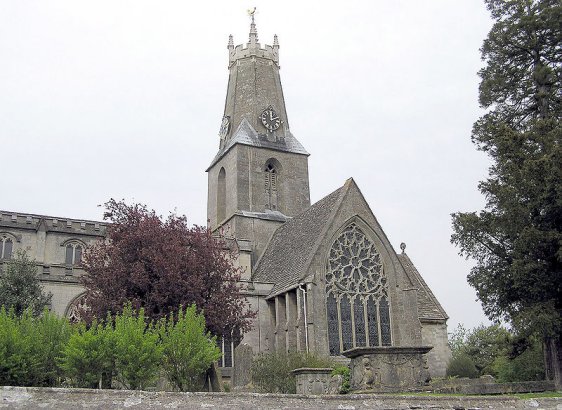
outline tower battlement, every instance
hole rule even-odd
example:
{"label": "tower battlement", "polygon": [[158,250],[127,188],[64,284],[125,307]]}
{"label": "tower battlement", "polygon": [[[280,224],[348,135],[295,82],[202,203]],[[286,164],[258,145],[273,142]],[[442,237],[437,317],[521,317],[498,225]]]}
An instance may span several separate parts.
{"label": "tower battlement", "polygon": [[[272,60],[275,64],[279,65],[279,46],[276,34],[274,37],[274,46],[266,44],[262,48],[260,43],[248,43],[235,46],[229,42],[228,48],[229,50],[229,67],[237,61],[237,60],[252,57],[262,58]],[[232,36],[230,36],[230,40],[232,40]]]}
{"label": "tower battlement", "polygon": [[229,36],[228,48],[229,52],[229,67],[238,60],[243,58],[254,57],[263,58],[271,60],[278,65],[279,63],[279,53],[278,55],[279,45],[277,35],[274,35],[273,45],[264,44],[263,49],[259,41],[253,14],[251,15],[252,19],[250,27],[249,39],[248,43],[234,46],[233,35]]}

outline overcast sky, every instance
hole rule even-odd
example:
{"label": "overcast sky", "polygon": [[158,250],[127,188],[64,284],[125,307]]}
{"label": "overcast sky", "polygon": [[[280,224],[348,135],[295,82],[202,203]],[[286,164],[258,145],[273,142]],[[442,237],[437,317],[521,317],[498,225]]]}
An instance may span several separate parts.
{"label": "overcast sky", "polygon": [[452,212],[482,209],[484,201],[476,186],[487,175],[488,159],[469,142],[472,124],[482,113],[477,101],[478,71],[482,64],[478,50],[492,24],[482,0],[369,0],[332,3],[325,0],[291,1],[116,1],[0,0],[0,157],[1,164],[0,209],[53,216],[101,220],[103,209],[97,206],[112,198],[144,203],[164,215],[174,210],[195,224],[206,225],[207,176],[204,171],[216,153],[228,77],[227,35],[233,34],[235,44],[248,42],[249,22],[246,10],[257,5],[256,20],[260,43],[272,44],[274,34],[279,34],[281,74],[291,131],[309,152],[311,200],[315,202],[342,185],[349,176],[355,179],[397,252],[404,241],[407,252],[450,316],[450,331],[460,322],[471,328],[486,321],[474,292],[465,282],[472,263],[461,258],[450,242]]}

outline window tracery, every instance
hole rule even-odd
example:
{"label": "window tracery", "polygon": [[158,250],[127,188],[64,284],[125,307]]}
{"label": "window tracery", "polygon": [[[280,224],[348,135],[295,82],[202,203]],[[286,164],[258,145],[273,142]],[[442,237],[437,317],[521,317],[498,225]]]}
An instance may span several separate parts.
{"label": "window tracery", "polygon": [[390,310],[388,299],[388,286],[380,255],[373,244],[356,224],[352,222],[335,240],[330,250],[327,263],[326,284],[328,335],[330,354],[338,355],[343,351],[353,347],[391,345]]}
{"label": "window tracery", "polygon": [[84,294],[73,300],[67,309],[66,317],[68,318],[71,323],[77,323],[81,321],[83,313],[89,310],[86,301],[86,295]]}

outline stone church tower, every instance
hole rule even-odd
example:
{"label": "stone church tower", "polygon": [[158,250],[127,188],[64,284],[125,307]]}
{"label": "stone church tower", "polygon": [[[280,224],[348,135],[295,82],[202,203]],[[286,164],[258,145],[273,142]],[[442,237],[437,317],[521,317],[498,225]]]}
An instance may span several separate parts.
{"label": "stone church tower", "polygon": [[208,169],[208,207],[207,216],[213,232],[222,227],[225,235],[247,240],[251,243],[252,261],[257,261],[273,231],[289,217],[296,216],[310,206],[308,170],[308,153],[290,131],[279,73],[279,46],[276,36],[273,46],[266,45],[262,48],[259,42],[255,24],[252,20],[248,44],[235,46],[231,35],[228,43],[229,61],[229,79],[223,119],[221,124],[219,150]]}
{"label": "stone church tower", "polygon": [[[253,330],[243,336],[242,343],[255,352],[312,352],[322,355],[340,356],[351,349],[377,349],[392,356],[387,360],[404,361],[404,368],[387,372],[421,370],[425,359],[433,376],[444,376],[448,357],[446,322],[448,317],[406,254],[396,253],[355,182],[350,178],[338,189],[314,204],[310,204],[307,151],[291,133],[279,73],[279,44],[276,35],[272,46],[259,44],[255,22],[252,17],[248,44],[235,46],[231,35],[228,42],[229,76],[224,112],[219,134],[219,148],[208,169],[208,219],[211,230],[229,239],[239,251],[237,264],[244,269],[241,285],[252,308],[257,314]],[[224,376],[236,375],[235,341],[222,341]],[[414,350],[418,356],[407,356]]]}

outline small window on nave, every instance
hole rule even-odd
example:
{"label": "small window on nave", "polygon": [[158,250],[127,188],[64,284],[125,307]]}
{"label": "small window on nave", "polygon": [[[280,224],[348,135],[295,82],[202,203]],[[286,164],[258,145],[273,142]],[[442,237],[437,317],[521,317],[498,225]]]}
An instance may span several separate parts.
{"label": "small window on nave", "polygon": [[9,259],[12,257],[13,249],[13,240],[9,237],[6,235],[0,235],[0,259]]}
{"label": "small window on nave", "polygon": [[391,346],[390,312],[387,279],[384,272],[381,258],[374,245],[357,225],[352,222],[338,237],[334,242],[330,250],[327,263],[326,278],[326,301],[329,349],[331,355],[339,355],[344,351],[354,347],[373,346]]}
{"label": "small window on nave", "polygon": [[73,242],[66,245],[65,264],[69,266],[77,266],[81,265],[82,255],[82,245],[78,243]]}

